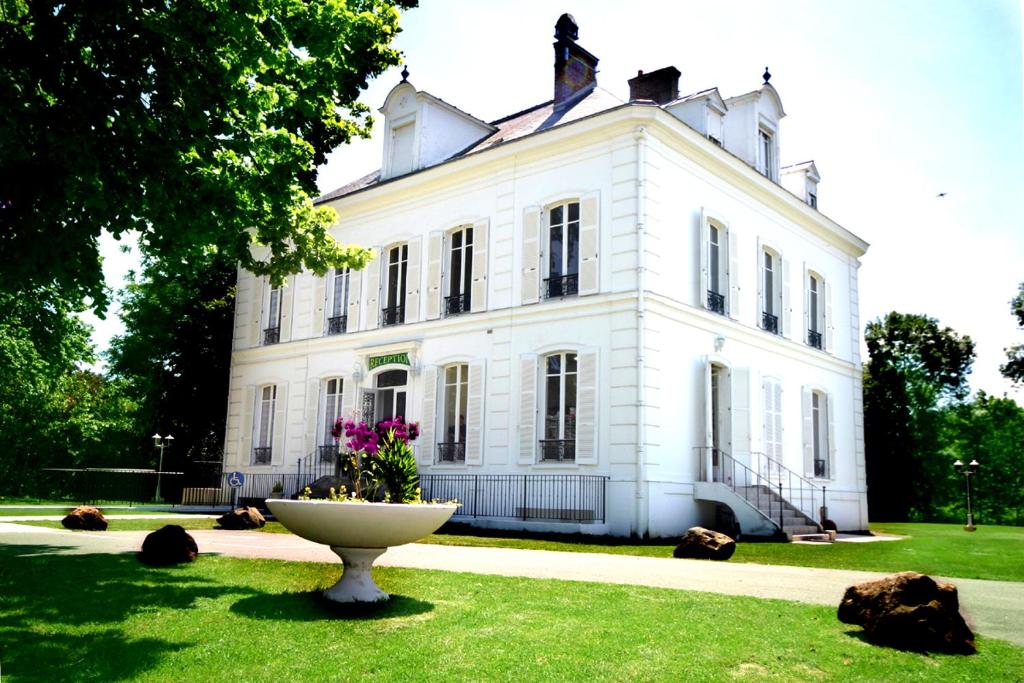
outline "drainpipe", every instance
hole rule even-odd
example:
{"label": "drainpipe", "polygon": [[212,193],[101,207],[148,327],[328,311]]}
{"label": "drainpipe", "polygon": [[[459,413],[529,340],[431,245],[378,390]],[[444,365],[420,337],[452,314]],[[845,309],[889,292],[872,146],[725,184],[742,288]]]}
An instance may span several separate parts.
{"label": "drainpipe", "polygon": [[637,126],[634,132],[637,148],[636,188],[637,192],[636,221],[637,247],[637,335],[636,339],[637,351],[636,363],[637,381],[637,435],[636,458],[636,491],[635,495],[637,534],[641,538],[649,533],[649,509],[647,493],[646,448],[645,333],[646,246],[646,208],[645,204],[646,186],[646,147],[647,133],[645,127]]}

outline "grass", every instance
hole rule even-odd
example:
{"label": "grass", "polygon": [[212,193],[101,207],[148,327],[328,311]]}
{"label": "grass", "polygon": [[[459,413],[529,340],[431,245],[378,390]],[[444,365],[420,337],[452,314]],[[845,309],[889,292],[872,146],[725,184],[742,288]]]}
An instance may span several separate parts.
{"label": "grass", "polygon": [[[178,525],[188,530],[217,529],[217,519],[184,515],[180,515],[179,517],[163,519],[108,519],[109,526],[107,531],[151,531],[159,529],[168,524]],[[59,520],[33,520],[17,522],[21,524],[49,528],[64,528]],[[260,531],[268,533],[292,533],[277,521],[269,521]]]}
{"label": "grass", "polygon": [[338,565],[205,557],[190,565],[165,569],[146,569],[131,555],[60,555],[48,546],[0,546],[0,647],[5,681],[84,681],[463,680],[810,680],[931,680],[940,681],[1017,680],[1024,669],[1024,650],[1001,641],[979,639],[979,654],[969,657],[918,654],[868,645],[855,628],[837,622],[834,608],[662,589],[385,568],[374,570],[381,587],[395,596],[386,607],[366,613],[338,612],[322,605],[314,593],[337,579]]}

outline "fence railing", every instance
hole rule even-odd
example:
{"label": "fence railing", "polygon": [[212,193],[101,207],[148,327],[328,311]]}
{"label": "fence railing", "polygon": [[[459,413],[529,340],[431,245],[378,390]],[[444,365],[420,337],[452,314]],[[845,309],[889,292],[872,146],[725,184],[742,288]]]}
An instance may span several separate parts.
{"label": "fence railing", "polygon": [[[183,472],[158,472],[154,470],[145,470],[102,468],[45,468],[46,479],[41,484],[38,495],[43,498],[90,504],[103,502],[128,504],[133,503],[176,502],[182,493]],[[161,500],[157,501],[156,494],[158,478],[160,482]]]}
{"label": "fence railing", "polygon": [[462,505],[456,513],[456,517],[482,517],[512,519],[591,523],[604,523],[606,515],[606,490],[608,477],[596,475],[442,474],[420,474],[420,484],[423,499],[458,500]]}

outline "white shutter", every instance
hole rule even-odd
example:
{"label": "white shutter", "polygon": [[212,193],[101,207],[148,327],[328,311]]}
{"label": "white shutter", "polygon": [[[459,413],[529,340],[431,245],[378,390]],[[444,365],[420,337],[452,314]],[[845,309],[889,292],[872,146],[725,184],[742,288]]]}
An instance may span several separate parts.
{"label": "white shutter", "polygon": [[810,298],[809,275],[806,263],[805,261],[803,268],[803,277],[801,285],[803,292],[803,301],[804,305],[803,312],[803,328],[799,333],[795,340],[805,343],[809,342],[808,333],[811,328],[810,319]]}
{"label": "white shutter", "polygon": [[253,276],[252,289],[251,314],[251,337],[250,341],[252,346],[258,346],[262,344],[262,329],[263,303],[266,287],[264,278]]}
{"label": "white shutter", "polygon": [[769,457],[774,458],[773,452],[775,440],[774,435],[774,395],[773,382],[768,379],[764,379],[762,385],[762,396],[763,404],[762,408],[763,426],[763,452]]}
{"label": "white shutter", "polygon": [[423,404],[420,425],[420,431],[418,455],[420,465],[430,465],[434,463],[436,442],[435,433],[436,434],[438,374],[438,366],[428,366],[423,369]]}
{"label": "white shutter", "polygon": [[827,455],[828,461],[826,475],[828,479],[836,479],[836,474],[834,468],[837,462],[836,455],[835,426],[834,420],[833,397],[830,393],[825,398],[827,418],[827,432],[826,436],[827,446]]}
{"label": "white shutter", "polygon": [[246,386],[245,394],[245,398],[242,409],[242,420],[240,429],[241,435],[240,449],[236,464],[242,466],[248,466],[252,461],[252,443],[254,431],[254,419],[256,407],[256,386],[252,384]]}
{"label": "white shutter", "polygon": [[[755,271],[757,279],[757,306],[754,323],[756,327],[763,327],[763,313],[768,311],[764,284],[766,273],[764,263],[764,248],[760,239],[757,240],[756,266]],[[777,315],[781,314],[776,308],[772,311]],[[775,286],[779,287],[776,281]]]}
{"label": "white shutter", "polygon": [[813,452],[813,425],[812,394],[811,390],[805,387],[802,391],[802,423],[803,427],[802,432],[803,456],[805,476],[812,477],[814,473]]}
{"label": "white shutter", "polygon": [[538,303],[540,295],[540,271],[541,251],[540,247],[541,211],[540,207],[529,207],[524,210],[523,223],[522,254],[522,305]]}
{"label": "white shutter", "polygon": [[285,459],[287,414],[288,392],[288,382],[277,384],[276,391],[275,408],[272,429],[272,464],[276,466],[283,466]]}
{"label": "white shutter", "polygon": [[[365,270],[363,271],[350,271],[349,280],[349,299],[347,310],[346,331],[353,332],[359,330],[359,313],[360,307],[361,287],[364,276]],[[377,263],[371,262],[366,268],[366,270],[377,267]]]}
{"label": "white shutter", "polygon": [[326,419],[326,415],[321,419],[319,411],[319,400],[322,383],[318,380],[312,380],[308,382],[307,391],[305,416],[306,428],[306,452],[311,453],[315,452],[319,444],[319,440],[318,436],[321,428],[320,426]]}
{"label": "white shutter", "polygon": [[444,234],[438,231],[430,233],[428,238],[427,261],[426,310],[426,320],[433,320],[441,317],[443,256]]}
{"label": "white shutter", "polygon": [[416,323],[419,319],[419,313],[421,257],[423,238],[418,237],[408,241],[408,253],[406,287],[406,298],[404,316],[404,323]]}
{"label": "white shutter", "polygon": [[[356,385],[355,381],[349,379],[343,381],[342,388],[342,407],[341,414],[346,420],[355,418],[355,407]],[[342,438],[341,443],[344,444],[344,438]]]}
{"label": "white shutter", "polygon": [[729,228],[728,233],[728,270],[729,290],[728,313],[730,318],[738,319],[740,306],[739,301],[739,253],[737,245],[737,236],[733,230]]}
{"label": "white shutter", "polygon": [[375,246],[372,251],[375,258],[366,266],[366,306],[364,318],[364,329],[375,329],[379,326],[380,312],[380,280],[382,271],[386,266],[386,257],[381,248]]}
{"label": "white shutter", "polygon": [[775,442],[772,456],[778,463],[783,463],[783,446],[784,440],[783,436],[782,393],[782,383],[778,381],[773,382],[774,404],[774,432]]}
{"label": "white shutter", "polygon": [[708,226],[707,217],[703,208],[701,208],[700,221],[698,232],[699,270],[699,300],[701,307],[707,309],[708,305],[709,271],[708,256],[709,258],[708,231]]}
{"label": "white shutter", "polygon": [[782,307],[782,334],[788,338],[794,339],[792,324],[792,302],[790,278],[791,265],[787,259],[781,259]]}
{"label": "white shutter", "polygon": [[285,281],[280,291],[281,303],[280,340],[282,342],[290,341],[292,337],[292,314],[296,284],[296,277],[288,277]]}
{"label": "white shutter", "polygon": [[537,435],[537,387],[538,359],[536,354],[523,354],[520,359],[520,398],[519,421],[519,464],[532,464],[536,461]]}
{"label": "white shutter", "polygon": [[473,241],[472,245],[473,253],[471,266],[472,270],[471,299],[471,312],[481,312],[487,310],[488,272],[489,219],[482,219],[473,225]]}
{"label": "white shutter", "polygon": [[597,464],[598,460],[597,442],[598,414],[598,353],[596,349],[581,350],[577,355],[576,448],[576,463],[581,464]]}
{"label": "white shutter", "polygon": [[830,353],[834,351],[834,342],[835,332],[833,306],[833,286],[827,279],[822,285],[824,292],[824,349]]}
{"label": "white shutter", "polygon": [[467,420],[465,455],[465,464],[470,465],[481,465],[483,461],[484,429],[484,412],[486,369],[485,360],[478,360],[469,364]]}
{"label": "white shutter", "polygon": [[579,250],[580,265],[579,270],[578,295],[584,295],[595,294],[600,290],[600,273],[598,256],[600,241],[599,193],[593,193],[583,197],[580,203]]}
{"label": "white shutter", "polygon": [[730,398],[732,427],[732,454],[735,458],[740,454],[749,454],[751,441],[750,380],[750,370],[745,368],[735,368],[731,370],[730,385],[731,394]]}
{"label": "white shutter", "polygon": [[313,295],[312,326],[312,337],[318,337],[324,335],[324,323],[327,316],[326,309],[328,285],[328,279],[331,285],[330,289],[333,293],[334,285],[333,280],[336,274],[336,270],[330,270],[325,277],[321,277],[313,275],[314,280]]}

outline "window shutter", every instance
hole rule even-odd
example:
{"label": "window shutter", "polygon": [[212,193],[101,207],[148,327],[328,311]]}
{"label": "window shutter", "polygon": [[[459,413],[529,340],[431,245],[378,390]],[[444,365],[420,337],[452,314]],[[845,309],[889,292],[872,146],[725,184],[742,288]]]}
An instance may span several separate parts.
{"label": "window shutter", "polygon": [[745,368],[735,368],[731,370],[730,387],[731,394],[730,403],[732,410],[732,454],[735,458],[739,454],[749,454],[751,441],[750,408],[751,399],[750,394],[750,370]]}
{"label": "window shutter", "polygon": [[281,289],[281,311],[280,334],[280,341],[285,342],[291,340],[292,336],[292,312],[294,300],[296,277],[288,277]]}
{"label": "window shutter", "polygon": [[364,319],[365,329],[376,329],[379,325],[381,309],[379,300],[380,294],[380,281],[382,269],[386,266],[384,256],[380,247],[374,247],[372,251],[375,258],[366,266],[366,307]]}
{"label": "window shutter", "polygon": [[441,317],[442,286],[443,254],[444,236],[442,232],[437,231],[429,233],[428,242],[426,299],[426,320],[433,320]]}
{"label": "window shutter", "polygon": [[263,304],[267,286],[264,278],[253,276],[252,288],[251,325],[251,346],[258,346],[262,344],[262,324]]}
{"label": "window shutter", "polygon": [[272,429],[272,464],[276,466],[282,466],[285,460],[287,411],[288,395],[288,382],[277,384],[274,415]]}
{"label": "window shutter", "polygon": [[787,338],[794,339],[792,324],[792,302],[790,278],[791,265],[787,259],[781,259],[782,269],[781,275],[782,287],[782,332]]}
{"label": "window shutter", "polygon": [[836,449],[833,401],[832,394],[825,397],[827,420],[827,431],[826,438],[828,463],[827,467],[826,478],[831,479],[836,479],[834,469],[836,462]]}
{"label": "window shutter", "polygon": [[335,270],[330,270],[325,277],[320,277],[313,274],[314,284],[312,320],[312,337],[318,337],[324,335],[324,325],[326,316],[327,302],[327,287],[328,277],[332,280],[332,285],[331,289],[333,290],[333,278],[335,275]]}
{"label": "window shutter", "polygon": [[[756,327],[763,327],[763,318],[762,314],[767,311],[766,293],[764,289],[764,284],[766,273],[764,264],[765,260],[765,249],[760,239],[757,240],[757,247],[756,262],[757,266],[755,270],[757,279],[757,308],[755,311],[755,319],[754,323]],[[780,312],[776,310],[773,311],[777,316]],[[778,287],[777,282],[774,286]]]}
{"label": "window shutter", "polygon": [[701,468],[704,474],[705,481],[713,481],[713,473],[711,469],[712,458],[711,453],[714,444],[713,437],[712,392],[712,365],[709,357],[704,355],[704,432],[704,449],[701,454],[702,461]]}
{"label": "window shutter", "polygon": [[[355,412],[356,383],[351,380],[344,380],[342,386],[342,415],[346,420],[351,419],[356,417]],[[344,437],[340,442],[344,445]]]}
{"label": "window shutter", "polygon": [[[485,385],[486,379],[486,367],[484,359],[469,363],[467,422],[465,453],[465,464],[470,465],[481,465],[483,461]],[[476,233],[474,229],[474,242]]]}
{"label": "window shutter", "polygon": [[578,351],[577,362],[576,439],[576,463],[581,464],[597,464],[598,460],[597,444],[598,386],[598,353],[595,348]]}
{"label": "window shutter", "polygon": [[833,286],[827,279],[822,286],[824,293],[824,349],[830,353],[834,351],[834,342],[835,332],[833,308]]}
{"label": "window shutter", "polygon": [[775,439],[774,438],[774,397],[773,382],[768,379],[764,379],[762,385],[762,399],[763,403],[762,407],[763,425],[763,453],[769,457],[774,458],[773,452]]}
{"label": "window shutter", "polygon": [[359,317],[361,290],[362,282],[366,272],[371,269],[375,268],[378,264],[370,262],[363,271],[351,271],[349,278],[350,291],[347,310],[346,331],[356,331],[360,329],[359,324]]}
{"label": "window shutter", "polygon": [[779,463],[783,463],[783,427],[782,404],[782,386],[781,382],[777,381],[773,383],[774,403],[774,430],[775,442],[772,457]]}
{"label": "window shutter", "polygon": [[325,414],[322,420],[319,411],[319,400],[322,383],[318,380],[312,380],[308,382],[306,402],[305,420],[306,422],[306,453],[313,453],[317,451],[318,441],[318,435],[323,419],[327,419]]}
{"label": "window shutter", "polygon": [[436,439],[435,435],[437,410],[438,370],[437,366],[428,366],[423,369],[423,405],[420,426],[420,432],[418,454],[418,460],[421,465],[430,465],[434,463],[435,455]]}
{"label": "window shutter", "polygon": [[728,315],[734,319],[738,319],[740,306],[739,301],[739,253],[737,245],[737,236],[733,230],[729,228],[728,233],[728,268],[729,290]]}
{"label": "window shutter", "polygon": [[703,208],[701,208],[700,223],[698,232],[699,268],[699,299],[701,307],[706,309],[708,305],[709,269],[708,258],[709,245],[708,224],[707,217]]}
{"label": "window shutter", "polygon": [[489,219],[482,219],[473,225],[473,243],[471,299],[471,312],[481,312],[487,310],[488,272]]}
{"label": "window shutter", "polygon": [[240,466],[248,466],[252,461],[252,446],[254,430],[254,419],[256,404],[256,386],[252,384],[246,386],[245,394],[245,398],[242,409],[242,422],[240,428],[241,437],[240,450],[237,459],[236,464]]}
{"label": "window shutter", "polygon": [[538,303],[540,294],[540,266],[541,254],[540,245],[541,211],[540,207],[529,207],[524,210],[523,223],[522,260],[522,305]]}
{"label": "window shutter", "polygon": [[802,391],[802,413],[803,435],[802,441],[803,447],[803,461],[805,476],[809,477],[813,477],[814,472],[813,457],[813,427],[812,394],[811,390],[805,387]]}
{"label": "window shutter", "polygon": [[422,246],[423,238],[418,237],[408,241],[408,253],[406,287],[406,299],[404,315],[404,323],[413,323],[419,321],[419,304],[421,284],[420,279]]}
{"label": "window shutter", "polygon": [[598,255],[600,246],[600,240],[599,193],[591,193],[582,198],[580,208],[579,278],[578,289],[579,295],[588,295],[597,293],[600,288],[600,272]]}
{"label": "window shutter", "polygon": [[537,388],[538,360],[536,354],[523,354],[520,361],[520,398],[519,421],[519,464],[533,464],[536,460],[537,440],[536,436],[537,424]]}
{"label": "window shutter", "polygon": [[804,323],[797,340],[806,343],[808,341],[808,333],[811,328],[810,323],[810,299],[809,274],[806,262],[804,262],[803,271],[802,287],[803,295],[803,317]]}

